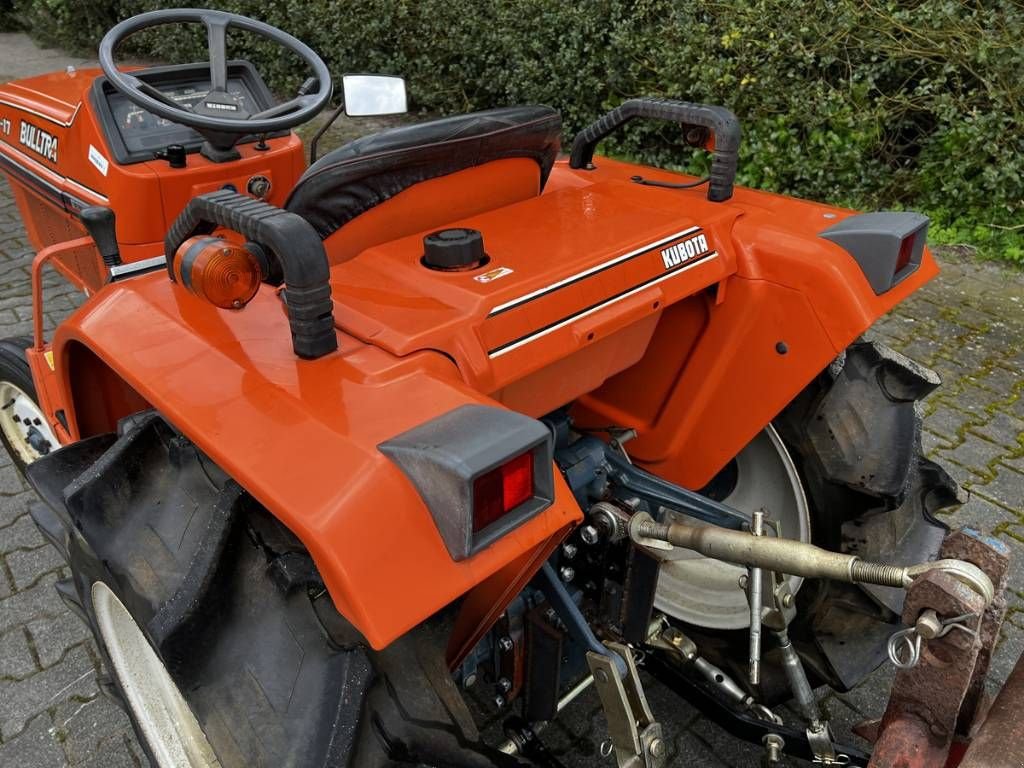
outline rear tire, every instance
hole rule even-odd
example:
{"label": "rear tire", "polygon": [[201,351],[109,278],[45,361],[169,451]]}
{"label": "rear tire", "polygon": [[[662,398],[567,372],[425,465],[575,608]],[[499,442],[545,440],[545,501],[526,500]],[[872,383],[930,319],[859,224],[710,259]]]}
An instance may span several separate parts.
{"label": "rear tire", "polygon": [[[811,508],[813,541],[821,547],[857,555],[866,560],[895,564],[909,564],[934,559],[948,530],[935,513],[962,502],[958,486],[940,466],[924,457],[921,444],[921,401],[941,383],[935,373],[883,345],[873,342],[856,342],[793,401],[775,422],[801,470]],[[857,684],[886,659],[885,642],[899,627],[905,591],[898,589],[817,580],[799,595],[801,626],[794,640],[819,678],[841,691]]]}

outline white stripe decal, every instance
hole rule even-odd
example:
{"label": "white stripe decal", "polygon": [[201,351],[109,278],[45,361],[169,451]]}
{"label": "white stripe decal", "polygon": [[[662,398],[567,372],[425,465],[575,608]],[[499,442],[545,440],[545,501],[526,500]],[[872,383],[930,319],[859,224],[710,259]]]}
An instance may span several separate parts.
{"label": "white stripe decal", "polygon": [[[52,170],[5,141],[0,139],[0,142],[9,152],[13,153],[41,171],[33,174],[47,183],[53,185],[63,183],[76,186],[94,198],[105,203],[109,202],[108,197],[74,180],[64,176]],[[34,173],[28,169],[22,169],[29,173]],[[47,179],[48,174],[52,179]]]}
{"label": "white stripe decal", "polygon": [[699,231],[702,227],[694,226],[619,256],[554,283],[492,308],[488,314],[490,317],[529,301],[538,296],[554,290],[625,261],[680,237]]}
{"label": "white stripe decal", "polygon": [[717,251],[712,251],[704,257],[688,265],[676,269],[660,277],[640,285],[603,303],[568,318],[558,323],[489,353],[488,357],[494,359],[554,332],[653,286],[670,279],[694,267],[708,262],[718,256]]}
{"label": "white stripe decal", "polygon": [[[59,126],[66,128],[71,127],[75,120],[81,107],[81,102],[75,107],[72,115],[70,121],[64,122],[31,109],[19,104],[0,99],[0,104],[28,113]],[[70,107],[72,105],[62,101],[65,104]]]}

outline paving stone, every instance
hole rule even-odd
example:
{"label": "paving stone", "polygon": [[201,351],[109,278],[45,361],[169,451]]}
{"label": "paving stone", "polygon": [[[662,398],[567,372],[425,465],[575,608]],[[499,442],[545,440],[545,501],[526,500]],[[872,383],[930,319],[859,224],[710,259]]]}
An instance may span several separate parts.
{"label": "paving stone", "polygon": [[967,435],[963,441],[953,449],[937,451],[937,455],[942,459],[952,461],[982,478],[988,477],[990,473],[989,465],[997,461],[1007,451],[1002,447],[972,433]]}
{"label": "paving stone", "polygon": [[[17,520],[28,511],[30,503],[39,503],[38,496],[32,491],[27,489],[19,493],[12,495],[0,494],[0,538],[4,537],[2,531]],[[0,450],[0,457],[9,461],[5,451]]]}
{"label": "paving stone", "polygon": [[24,514],[11,524],[0,531],[0,554],[6,554],[18,549],[35,549],[47,544],[28,514]]}
{"label": "paving stone", "polygon": [[58,768],[65,765],[63,751],[50,732],[51,723],[47,714],[43,713],[34,717],[28,727],[16,738],[0,745],[0,766],[7,768]]}
{"label": "paving stone", "polygon": [[1000,405],[1000,409],[1012,414],[1019,418],[1024,418],[1024,394],[1017,392],[1016,399],[1012,400],[1011,402]]}
{"label": "paving stone", "polygon": [[1024,474],[1018,472],[1007,467],[999,467],[995,478],[988,482],[970,486],[972,491],[1009,509],[1019,514],[1024,512]]}
{"label": "paving stone", "polygon": [[2,562],[2,558],[0,558],[0,601],[1,601],[12,595],[14,590],[12,580],[8,573],[6,566],[6,563]]}
{"label": "paving stone", "polygon": [[888,704],[889,692],[894,676],[894,668],[885,663],[863,682],[848,692],[841,694],[834,694],[834,697],[866,718],[880,717]]}
{"label": "paving stone", "polygon": [[924,421],[925,428],[934,433],[949,439],[954,444],[961,442],[960,436],[970,425],[983,423],[981,417],[976,414],[967,413],[940,401],[934,409],[926,417]]}
{"label": "paving stone", "polygon": [[922,449],[925,455],[932,458],[940,449],[947,450],[953,447],[954,442],[933,433],[927,430],[923,430],[921,435],[922,443]]}
{"label": "paving stone", "polygon": [[970,494],[967,502],[951,513],[940,513],[939,517],[944,522],[954,528],[963,527],[972,527],[986,534],[997,534],[1008,526],[1020,523],[1020,519],[1015,515],[1004,508],[994,504],[976,494]]}
{"label": "paving stone", "polygon": [[1012,452],[1024,452],[1024,420],[1002,411],[995,411],[983,425],[973,425],[969,429],[976,434],[980,434],[989,440],[1002,446]]}
{"label": "paving stone", "polygon": [[44,545],[32,550],[17,550],[6,555],[6,561],[15,582],[16,589],[20,590],[28,587],[45,573],[53,572],[65,565],[65,560],[55,548],[48,544]]}
{"label": "paving stone", "polygon": [[1002,398],[1008,397],[1013,391],[1015,386],[1020,380],[1020,372],[1003,367],[998,366],[992,368],[983,375],[979,377],[978,382],[979,386],[985,387]]}
{"label": "paving stone", "polygon": [[[27,489],[27,485],[12,464],[0,469],[0,494],[13,495],[18,493]],[[17,334],[17,331],[12,332]]]}
{"label": "paving stone", "polygon": [[1014,625],[1004,624],[995,652],[992,659],[987,687],[991,693],[995,694],[1013,669],[1024,650],[1024,630]]}
{"label": "paving stone", "polygon": [[0,681],[0,736],[6,741],[20,733],[35,714],[75,698],[85,700],[98,694],[93,663],[83,647],[78,647],[68,654],[62,662],[25,680],[19,681]]}
{"label": "paving stone", "polygon": [[[712,721],[705,719],[700,719],[691,726],[690,731],[696,738],[706,746],[708,750],[724,762],[730,768],[748,768],[759,765],[762,752],[761,748],[737,740]],[[797,761],[791,761],[795,767]]]}
{"label": "paving stone", "polygon": [[109,750],[98,753],[93,753],[83,762],[74,764],[75,768],[139,768],[150,765],[143,755],[133,737],[124,737],[119,744],[113,744]]}
{"label": "paving stone", "polygon": [[0,678],[23,678],[38,671],[34,660],[24,631],[17,629],[0,637]]}
{"label": "paving stone", "polygon": [[31,620],[47,616],[61,615],[67,610],[59,598],[54,588],[57,578],[55,574],[45,576],[29,589],[18,592],[0,601],[0,635],[13,628],[22,626]]}
{"label": "paving stone", "polygon": [[40,661],[44,668],[55,664],[73,647],[85,641],[91,641],[92,635],[86,624],[70,611],[65,611],[55,616],[37,619],[27,623],[26,627],[37,651]]}
{"label": "paving stone", "polygon": [[[53,714],[54,734],[62,744],[67,761],[72,766],[98,765],[108,766],[134,766],[136,757],[127,747],[126,738],[134,740],[131,724],[126,714],[106,696],[98,694],[93,698],[83,701],[68,701],[57,707]],[[101,756],[109,762],[96,763]]]}

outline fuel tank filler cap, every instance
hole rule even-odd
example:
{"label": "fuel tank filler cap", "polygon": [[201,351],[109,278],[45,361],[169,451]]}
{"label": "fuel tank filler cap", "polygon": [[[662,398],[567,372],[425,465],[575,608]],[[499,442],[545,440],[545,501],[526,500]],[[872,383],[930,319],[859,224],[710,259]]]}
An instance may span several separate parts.
{"label": "fuel tank filler cap", "polygon": [[423,265],[432,269],[446,271],[461,271],[475,269],[484,265],[488,260],[484,247],[482,234],[478,230],[467,228],[451,228],[437,231],[424,237],[424,254],[422,258]]}

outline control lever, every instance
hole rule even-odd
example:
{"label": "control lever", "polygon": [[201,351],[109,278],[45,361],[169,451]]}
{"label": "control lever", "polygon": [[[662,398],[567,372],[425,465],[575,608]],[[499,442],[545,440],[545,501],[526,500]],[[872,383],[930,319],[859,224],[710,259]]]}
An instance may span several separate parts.
{"label": "control lever", "polygon": [[105,265],[111,267],[121,265],[121,261],[116,234],[116,228],[115,213],[107,206],[93,206],[83,209],[80,213],[80,220],[87,231],[94,241]]}

